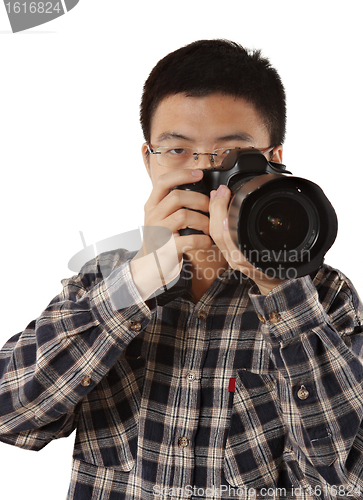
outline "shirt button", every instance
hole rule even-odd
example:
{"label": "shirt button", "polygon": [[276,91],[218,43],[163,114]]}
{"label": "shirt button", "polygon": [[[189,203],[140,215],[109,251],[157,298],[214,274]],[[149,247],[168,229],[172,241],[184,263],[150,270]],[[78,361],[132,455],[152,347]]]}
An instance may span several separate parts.
{"label": "shirt button", "polygon": [[178,441],[178,445],[181,447],[186,447],[189,445],[189,441],[188,438],[184,437],[180,437]]}
{"label": "shirt button", "polygon": [[140,331],[142,327],[140,322],[131,322],[130,327],[131,331],[139,332]]}
{"label": "shirt button", "polygon": [[202,320],[206,319],[207,315],[208,314],[204,311],[199,311],[197,314],[197,318],[201,320]]}
{"label": "shirt button", "polygon": [[266,323],[266,321],[264,317],[260,314],[258,314],[258,318],[261,323],[264,324]]}
{"label": "shirt button", "polygon": [[303,384],[298,391],[297,394],[297,395],[300,400],[306,400],[309,396],[309,392]]}
{"label": "shirt button", "polygon": [[275,324],[279,322],[281,319],[281,318],[280,314],[275,312],[271,312],[271,314],[269,316],[270,321]]}
{"label": "shirt button", "polygon": [[82,379],[81,384],[83,387],[87,387],[91,385],[92,381],[91,377],[87,376]]}
{"label": "shirt button", "polygon": [[187,376],[187,380],[190,381],[194,381],[196,377],[195,373],[191,372],[188,372]]}

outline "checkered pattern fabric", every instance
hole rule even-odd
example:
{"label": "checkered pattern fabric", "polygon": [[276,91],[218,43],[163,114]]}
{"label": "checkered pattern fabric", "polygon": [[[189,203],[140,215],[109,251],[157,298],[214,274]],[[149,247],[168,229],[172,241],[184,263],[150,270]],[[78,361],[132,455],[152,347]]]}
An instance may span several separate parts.
{"label": "checkered pattern fabric", "polygon": [[[123,250],[102,255],[85,266],[79,275],[63,281],[63,290],[36,321],[6,343],[0,354],[0,440],[30,450],[39,450],[52,440],[67,436],[76,428],[72,475],[67,500],[152,500],[156,498],[193,499],[201,498],[322,499],[363,497],[363,343],[362,310],[355,288],[341,273],[327,266],[322,267],[314,279],[306,277],[282,283],[266,297],[260,295],[253,283],[240,273],[229,269],[219,276],[197,304],[179,296],[161,307],[155,299],[143,303],[132,280],[129,264],[132,255]],[[115,303],[126,306],[115,311]]]}

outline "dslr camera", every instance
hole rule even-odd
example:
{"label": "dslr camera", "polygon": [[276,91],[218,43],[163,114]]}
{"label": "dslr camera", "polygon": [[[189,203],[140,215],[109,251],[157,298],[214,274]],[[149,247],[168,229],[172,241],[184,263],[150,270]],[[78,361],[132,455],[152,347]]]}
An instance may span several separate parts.
{"label": "dslr camera", "polygon": [[[325,254],[335,241],[338,225],[335,210],[320,187],[311,181],[291,175],[282,164],[267,160],[261,151],[254,149],[233,149],[226,157],[220,167],[204,169],[201,181],[176,187],[175,189],[194,191],[209,195],[211,190],[216,190],[222,183],[231,190],[232,195],[228,210],[228,228],[233,241],[249,262],[268,276],[283,279],[292,279],[309,274],[313,276],[323,263]],[[201,231],[187,228],[179,231],[181,235],[201,234]]]}

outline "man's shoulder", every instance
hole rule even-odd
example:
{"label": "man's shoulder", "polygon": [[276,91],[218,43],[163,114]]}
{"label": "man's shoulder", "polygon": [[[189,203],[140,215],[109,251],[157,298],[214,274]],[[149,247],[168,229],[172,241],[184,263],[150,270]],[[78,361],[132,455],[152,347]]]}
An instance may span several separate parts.
{"label": "man's shoulder", "polygon": [[363,314],[362,305],[357,291],[352,282],[343,272],[327,264],[323,264],[315,276],[313,282],[318,292],[320,301],[324,307],[325,310],[330,310],[334,303],[336,304],[341,302],[350,303],[351,307],[361,315]]}

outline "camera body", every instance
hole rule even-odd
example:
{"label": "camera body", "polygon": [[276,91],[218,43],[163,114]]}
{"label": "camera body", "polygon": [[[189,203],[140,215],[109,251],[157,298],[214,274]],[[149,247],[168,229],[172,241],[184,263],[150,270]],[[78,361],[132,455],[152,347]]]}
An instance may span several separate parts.
{"label": "camera body", "polygon": [[[267,160],[260,150],[253,149],[234,149],[228,154],[219,168],[205,169],[201,181],[176,187],[178,189],[200,192],[209,196],[211,191],[216,189],[223,183],[233,192],[228,211],[228,224],[231,238],[249,262],[268,276],[283,279],[291,279],[315,273],[323,263],[325,254],[335,241],[338,225],[336,212],[320,187],[311,181],[291,175],[284,165]],[[181,235],[202,233],[188,228],[180,231]]]}

